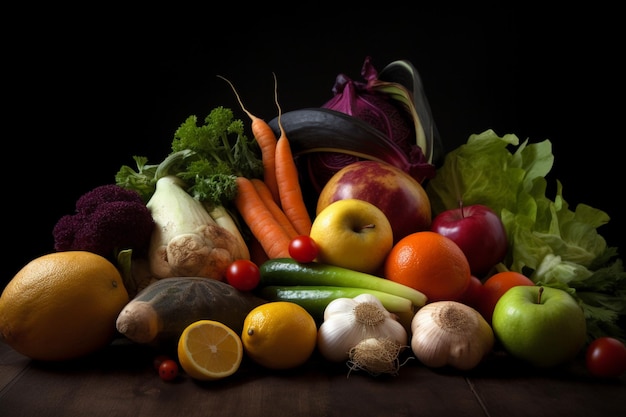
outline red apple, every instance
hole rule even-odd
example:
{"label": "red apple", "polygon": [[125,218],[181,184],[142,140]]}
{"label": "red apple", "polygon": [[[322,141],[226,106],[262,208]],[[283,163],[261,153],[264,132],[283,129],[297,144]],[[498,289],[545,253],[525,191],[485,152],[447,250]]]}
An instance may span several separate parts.
{"label": "red apple", "polygon": [[468,260],[472,274],[480,278],[489,272],[491,268],[504,259],[508,249],[506,231],[500,217],[490,208],[484,205],[477,204],[469,206],[446,210],[436,215],[432,222],[430,229],[451,239],[461,248]]}
{"label": "red apple", "polygon": [[398,168],[386,163],[368,160],[363,160],[352,163],[344,167],[334,174],[324,186],[318,197],[316,215],[334,201],[351,198],[364,200],[378,207],[387,217],[392,227],[394,243],[411,233],[428,230],[432,221],[430,200],[421,184],[416,180]]}

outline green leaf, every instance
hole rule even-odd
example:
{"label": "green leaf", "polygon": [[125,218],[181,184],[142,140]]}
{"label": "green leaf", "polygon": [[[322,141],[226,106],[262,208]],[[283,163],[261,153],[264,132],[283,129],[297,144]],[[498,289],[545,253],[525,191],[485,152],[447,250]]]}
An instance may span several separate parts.
{"label": "green leaf", "polygon": [[138,172],[127,166],[122,167],[116,177],[116,184],[139,191],[146,202],[154,193],[157,179],[167,175],[174,175],[185,181],[187,192],[197,199],[214,206],[228,204],[236,197],[236,176],[243,176],[250,178],[262,178],[263,166],[259,147],[255,140],[248,139],[244,133],[244,122],[235,118],[231,109],[220,106],[211,110],[200,125],[197,115],[188,116],[175,131],[171,144],[172,152],[157,165],[146,165],[147,160],[142,157],[136,157]]}
{"label": "green leaf", "polygon": [[626,279],[621,259],[617,259],[617,249],[609,248],[597,229],[610,221],[609,216],[603,211],[581,203],[572,210],[564,197],[562,183],[556,179],[556,191],[553,197],[548,196],[546,178],[554,163],[551,143],[547,140],[532,144],[527,140],[520,144],[516,135],[497,136],[491,129],[477,135],[471,135],[466,143],[448,154],[436,177],[428,182],[426,188],[435,215],[445,210],[458,207],[460,200],[464,205],[485,204],[498,213],[506,229],[509,247],[504,264],[506,268],[523,273],[531,278],[535,283],[562,289],[571,294],[584,309],[589,326],[589,334],[603,332],[617,336],[618,322],[626,312]]}

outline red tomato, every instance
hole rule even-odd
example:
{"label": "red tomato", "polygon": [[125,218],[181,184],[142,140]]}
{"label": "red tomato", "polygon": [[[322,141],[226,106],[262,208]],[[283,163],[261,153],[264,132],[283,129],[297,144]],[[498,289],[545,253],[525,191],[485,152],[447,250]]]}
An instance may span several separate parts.
{"label": "red tomato", "polygon": [[598,377],[618,377],[626,372],[626,345],[616,338],[608,337],[599,337],[590,343],[586,351],[586,367],[591,374]]}
{"label": "red tomato", "polygon": [[465,291],[461,296],[458,301],[471,307],[477,309],[479,299],[483,290],[483,285],[481,280],[474,276],[471,276],[470,283]]}
{"label": "red tomato", "polygon": [[258,265],[249,260],[243,259],[239,259],[230,264],[226,272],[226,279],[228,284],[241,291],[250,291],[257,287],[260,281],[260,271]]}
{"label": "red tomato", "polygon": [[179,372],[178,364],[174,360],[170,359],[166,359],[161,362],[158,369],[160,378],[165,381],[170,381],[174,379],[178,376],[178,370]]}
{"label": "red tomato", "polygon": [[491,276],[483,283],[483,287],[477,303],[477,309],[489,324],[491,324],[492,315],[496,304],[500,297],[509,289],[515,286],[525,285],[530,286],[535,285],[531,279],[520,273],[512,271],[502,271]]}
{"label": "red tomato", "polygon": [[305,263],[311,262],[317,257],[318,253],[318,247],[314,240],[310,236],[304,235],[299,235],[294,238],[290,241],[289,248],[289,253],[292,258],[298,262]]}

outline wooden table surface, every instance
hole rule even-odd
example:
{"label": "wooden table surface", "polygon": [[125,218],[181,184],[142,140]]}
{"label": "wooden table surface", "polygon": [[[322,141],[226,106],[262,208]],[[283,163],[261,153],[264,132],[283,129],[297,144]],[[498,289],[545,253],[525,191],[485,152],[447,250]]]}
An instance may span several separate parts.
{"label": "wooden table surface", "polygon": [[473,371],[463,372],[447,369],[428,369],[413,358],[406,361],[396,376],[389,375],[374,377],[362,371],[348,373],[348,365],[329,363],[316,354],[303,366],[294,370],[279,372],[266,370],[245,359],[237,373],[223,380],[211,382],[196,382],[183,373],[173,382],[164,382],[158,376],[151,363],[156,353],[150,348],[117,338],[111,345],[91,357],[67,363],[40,363],[29,359],[0,343],[0,417],[27,416],[45,417],[52,416],[134,416],[138,417],[181,416],[317,416],[379,416],[383,417],[418,416],[569,416],[608,416],[625,415],[626,376],[611,380],[597,380],[587,374],[580,360],[556,369],[536,370],[500,353],[494,353]]}

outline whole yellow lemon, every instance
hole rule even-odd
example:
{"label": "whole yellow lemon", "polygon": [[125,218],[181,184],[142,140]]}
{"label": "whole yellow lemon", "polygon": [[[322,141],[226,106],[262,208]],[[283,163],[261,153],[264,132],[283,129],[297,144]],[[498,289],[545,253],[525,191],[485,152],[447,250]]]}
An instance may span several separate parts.
{"label": "whole yellow lemon", "polygon": [[297,367],[305,363],[312,354],[315,349],[317,341],[317,327],[314,319],[308,311],[296,303],[281,301],[276,301],[263,304],[250,311],[244,321],[241,339],[246,355],[261,366],[271,369],[289,369]]}

